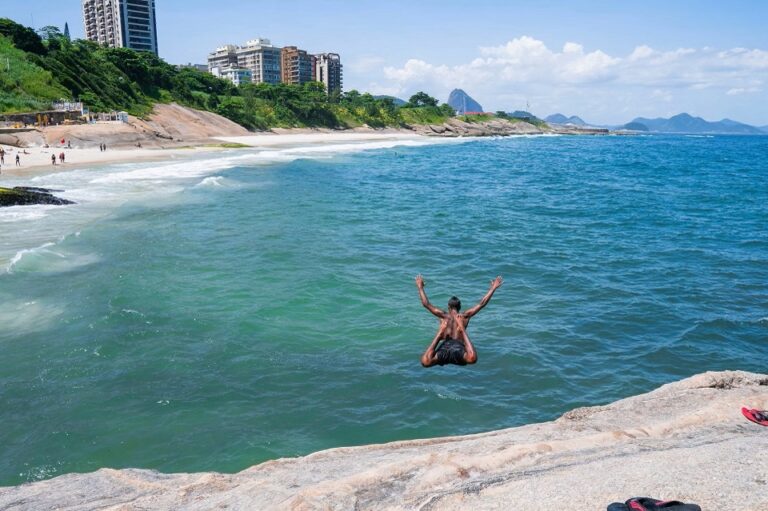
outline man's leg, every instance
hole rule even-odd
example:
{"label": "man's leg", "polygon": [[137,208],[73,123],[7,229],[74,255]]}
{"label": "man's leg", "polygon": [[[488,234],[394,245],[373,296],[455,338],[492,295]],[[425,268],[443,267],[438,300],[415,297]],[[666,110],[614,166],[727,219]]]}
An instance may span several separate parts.
{"label": "man's leg", "polygon": [[464,361],[468,364],[472,364],[476,363],[477,359],[477,355],[473,345],[463,325],[459,321],[458,325],[459,333],[464,343],[465,350],[464,357]]}
{"label": "man's leg", "polygon": [[442,324],[440,328],[424,353],[421,358],[421,364],[425,367],[430,367],[437,364],[437,358],[435,353],[437,346],[439,342],[443,337],[445,333],[446,327]]}

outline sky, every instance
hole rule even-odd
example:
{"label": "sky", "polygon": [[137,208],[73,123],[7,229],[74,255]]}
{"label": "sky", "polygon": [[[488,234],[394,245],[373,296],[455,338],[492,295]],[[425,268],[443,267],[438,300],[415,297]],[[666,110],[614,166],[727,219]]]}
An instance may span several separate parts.
{"label": "sky", "polygon": [[[277,46],[296,45],[313,53],[338,52],[344,65],[344,88],[407,98],[421,89],[444,102],[452,88],[463,88],[488,111],[527,109],[542,117],[554,113],[577,115],[593,124],[620,124],[638,117],[667,117],[684,111],[713,121],[728,118],[756,125],[768,125],[768,1],[668,0],[664,1],[576,0],[565,1],[463,0],[156,0],[160,56],[172,63],[205,63],[207,54],[222,44],[240,44],[257,37],[267,37]],[[0,0],[0,15],[36,28],[68,22],[73,37],[84,36],[80,0]]]}

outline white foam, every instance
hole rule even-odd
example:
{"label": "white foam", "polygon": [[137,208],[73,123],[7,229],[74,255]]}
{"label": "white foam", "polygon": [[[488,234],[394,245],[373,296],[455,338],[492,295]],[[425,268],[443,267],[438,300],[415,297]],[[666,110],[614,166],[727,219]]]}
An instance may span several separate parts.
{"label": "white foam", "polygon": [[223,176],[211,176],[205,178],[196,185],[194,186],[197,188],[205,187],[220,188],[226,186],[227,182]]}
{"label": "white foam", "polygon": [[3,305],[0,309],[0,325],[4,325],[0,333],[0,339],[2,336],[2,332],[11,333],[16,338],[20,338],[25,334],[47,330],[52,324],[64,311],[63,307],[54,304],[44,303],[37,301],[17,301],[4,299],[2,301]]}
{"label": "white foam", "polygon": [[35,248],[19,250],[11,259],[7,266],[6,271],[8,273],[12,273],[14,268],[26,255],[35,253],[39,251],[55,245],[55,243],[51,242],[47,242],[40,246]]}
{"label": "white foam", "polygon": [[[94,256],[74,254],[59,258],[52,254],[39,253],[51,245],[41,245],[62,234],[81,230],[83,226],[107,215],[128,201],[149,202],[155,205],[180,196],[179,192],[192,187],[224,188],[238,186],[237,182],[227,180],[221,171],[240,166],[259,166],[293,161],[299,159],[324,159],[347,153],[395,148],[466,142],[471,139],[445,139],[397,135],[372,139],[369,135],[348,134],[331,142],[325,137],[309,137],[313,143],[298,136],[287,136],[285,140],[298,145],[239,149],[223,152],[200,152],[171,161],[124,163],[78,168],[46,175],[38,175],[31,179],[35,186],[63,190],[55,194],[77,203],[70,206],[22,206],[0,209],[0,224],[12,223],[12,229],[0,229],[0,261],[8,260],[7,273],[21,269],[21,262],[37,252],[45,257],[40,262],[50,264],[56,271],[67,271],[98,261]],[[43,266],[30,262],[24,265],[25,271],[35,271]]]}
{"label": "white foam", "polygon": [[[17,271],[38,271],[46,273],[64,273],[97,263],[101,260],[96,254],[86,254],[70,253],[61,249],[57,250],[51,249],[68,239],[68,235],[63,235],[55,242],[46,242],[37,247],[18,250],[6,265],[6,273],[11,274]],[[81,236],[79,231],[72,234],[77,237]],[[37,259],[37,261],[26,263],[30,259]]]}
{"label": "white foam", "polygon": [[57,206],[38,205],[40,206],[16,206],[0,208],[0,222],[5,223],[10,223],[22,221],[37,220],[46,217],[51,210],[57,208]]}

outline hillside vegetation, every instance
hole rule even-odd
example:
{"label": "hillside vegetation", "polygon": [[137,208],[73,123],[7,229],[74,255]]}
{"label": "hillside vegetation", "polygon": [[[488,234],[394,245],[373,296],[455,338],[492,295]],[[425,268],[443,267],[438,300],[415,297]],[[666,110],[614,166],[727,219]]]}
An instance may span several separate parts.
{"label": "hillside vegetation", "polygon": [[249,129],[265,129],[273,127],[323,127],[336,128],[366,125],[377,127],[443,123],[454,114],[453,109],[422,92],[415,95],[404,106],[397,106],[392,98],[375,98],[371,95],[353,90],[343,93],[327,94],[322,83],[312,82],[300,86],[283,84],[249,84],[237,87],[227,81],[191,68],[180,69],[147,52],[102,47],[93,42],[81,40],[71,41],[61,35],[54,26],[40,30],[45,37],[8,19],[0,19],[0,62],[7,68],[0,75],[0,113],[15,113],[49,108],[52,101],[59,99],[79,99],[94,112],[119,110],[144,118],[150,113],[154,104],[175,102],[182,105],[217,113]]}
{"label": "hillside vegetation", "polygon": [[69,96],[69,91],[55,80],[50,72],[27,60],[26,53],[16,48],[7,38],[0,35],[0,62],[2,66],[0,73],[0,112],[18,112],[34,110],[47,105],[52,101]]}

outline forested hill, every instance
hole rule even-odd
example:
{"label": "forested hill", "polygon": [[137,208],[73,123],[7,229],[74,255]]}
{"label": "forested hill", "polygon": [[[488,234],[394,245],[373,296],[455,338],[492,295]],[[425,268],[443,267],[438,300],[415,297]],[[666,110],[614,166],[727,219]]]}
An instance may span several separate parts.
{"label": "forested hill", "polygon": [[9,19],[0,18],[0,60],[5,68],[0,75],[0,114],[50,109],[51,102],[60,99],[80,99],[93,111],[125,111],[141,117],[149,114],[154,104],[176,102],[183,105],[220,114],[250,129],[264,129],[272,127],[353,127],[365,124],[373,127],[396,126],[411,124],[442,123],[455,112],[447,105],[441,105],[425,93],[417,93],[404,106],[397,106],[391,98],[376,99],[372,95],[355,91],[326,94],[323,84],[312,82],[302,85],[266,84],[235,86],[229,82],[191,68],[178,68],[147,52],[102,47],[93,42],[82,40],[69,41],[54,27],[46,27],[38,33]]}

